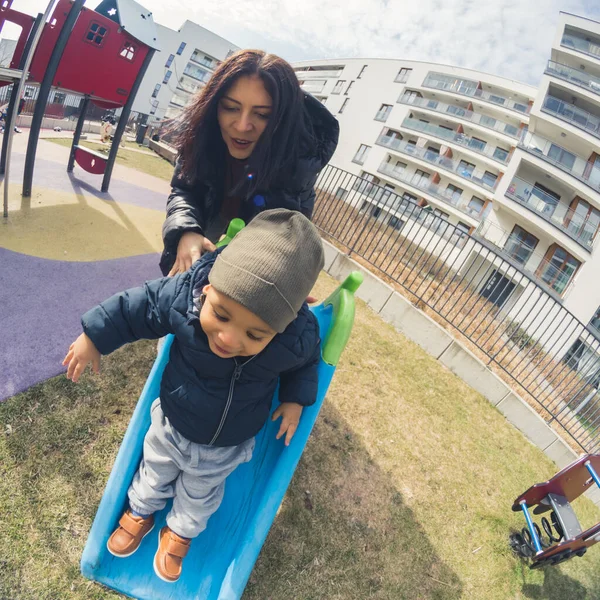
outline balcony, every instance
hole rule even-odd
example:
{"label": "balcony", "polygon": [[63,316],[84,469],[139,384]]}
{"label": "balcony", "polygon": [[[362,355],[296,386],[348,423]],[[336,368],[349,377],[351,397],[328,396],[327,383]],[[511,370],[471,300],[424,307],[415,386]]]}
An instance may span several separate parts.
{"label": "balcony", "polygon": [[516,268],[532,277],[536,282],[540,283],[546,288],[563,297],[572,284],[575,268],[570,265],[559,266],[527,244],[514,232],[510,233],[491,222],[486,221],[481,223],[473,233],[473,236],[492,245],[496,250]]}
{"label": "balcony", "polygon": [[204,53],[195,50],[193,54],[191,55],[190,60],[198,64],[213,70],[222,63],[221,61],[205,56]]}
{"label": "balcony", "polygon": [[600,95],[600,78],[589,74],[583,71],[549,60],[546,68],[545,73],[577,85],[587,90]]}
{"label": "balcony", "polygon": [[592,114],[571,104],[564,102],[553,96],[547,95],[543,102],[542,111],[553,115],[557,118],[569,123],[575,127],[579,128],[600,139],[600,117]]}
{"label": "balcony", "polygon": [[518,146],[529,153],[536,156],[569,174],[590,187],[595,191],[600,192],[600,168],[589,162],[585,159],[538,135],[526,132],[519,143]]}
{"label": "balcony", "polygon": [[451,117],[470,122],[492,130],[497,131],[514,139],[518,139],[520,134],[518,127],[511,124],[505,123],[494,118],[471,111],[456,105],[448,104],[431,99],[425,99],[404,94],[398,99],[397,103],[413,106],[440,113],[450,115]]}
{"label": "balcony", "polygon": [[600,44],[589,41],[574,34],[564,33],[561,42],[561,46],[586,54],[600,61]]}
{"label": "balcony", "polygon": [[395,179],[398,181],[423,191],[431,196],[436,198],[460,211],[474,219],[481,220],[480,210],[469,208],[469,201],[460,194],[448,189],[444,189],[437,184],[432,183],[427,179],[416,174],[408,175],[402,170],[394,167],[385,161],[381,163],[378,171]]}
{"label": "balcony", "polygon": [[500,95],[484,91],[469,84],[475,82],[466,82],[459,79],[439,78],[434,75],[428,75],[425,79],[422,86],[442,90],[473,98],[527,115],[530,111],[530,106],[510,99]]}
{"label": "balcony", "polygon": [[510,184],[505,195],[509,198],[519,203],[538,215],[574,240],[587,250],[591,252],[593,245],[593,239],[597,229],[597,225],[583,219],[565,204],[561,203],[558,199],[545,192],[534,184],[515,176]]}
{"label": "balcony", "polygon": [[500,151],[496,148],[488,147],[486,143],[459,132],[452,131],[445,128],[420,121],[420,120],[408,117],[402,122],[402,126],[408,129],[422,132],[427,134],[450,142],[492,159],[504,165],[508,164],[508,154]]}
{"label": "balcony", "polygon": [[419,147],[397,139],[392,139],[388,136],[380,135],[376,142],[377,144],[412,157],[422,160],[442,169],[453,173],[490,191],[494,191],[496,181],[492,182],[485,179],[485,171],[478,169],[474,169],[470,170],[463,161],[452,159],[438,154],[425,148]]}
{"label": "balcony", "polygon": [[337,70],[325,70],[303,71],[296,71],[296,74],[299,80],[317,79],[330,78],[339,78],[342,72],[342,68]]}
{"label": "balcony", "polygon": [[205,83],[210,79],[211,73],[203,69],[188,63],[184,69],[184,74],[200,82]]}
{"label": "balcony", "polygon": [[314,81],[312,82],[307,82],[300,84],[302,89],[307,92],[314,94],[315,93],[321,93],[325,87],[326,81]]}

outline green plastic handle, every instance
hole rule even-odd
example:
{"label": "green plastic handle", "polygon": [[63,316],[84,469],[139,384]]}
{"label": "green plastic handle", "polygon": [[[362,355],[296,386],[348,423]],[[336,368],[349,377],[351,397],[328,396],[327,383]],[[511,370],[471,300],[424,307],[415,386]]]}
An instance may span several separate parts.
{"label": "green plastic handle", "polygon": [[226,245],[230,243],[233,238],[245,227],[245,222],[239,218],[235,218],[230,221],[225,237],[215,244],[217,248],[219,248]]}
{"label": "green plastic handle", "polygon": [[349,339],[353,325],[355,313],[355,301],[354,294],[363,282],[364,278],[360,272],[354,271],[345,280],[323,303],[324,306],[333,305],[333,317],[331,327],[322,351],[323,360],[330,365],[336,366]]}

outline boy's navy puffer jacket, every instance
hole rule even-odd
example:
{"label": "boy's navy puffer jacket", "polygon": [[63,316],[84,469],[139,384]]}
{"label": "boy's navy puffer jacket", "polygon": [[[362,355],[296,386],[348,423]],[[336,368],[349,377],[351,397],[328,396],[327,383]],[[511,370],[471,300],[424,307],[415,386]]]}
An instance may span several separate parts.
{"label": "boy's navy puffer jacket", "polygon": [[315,403],[317,390],[317,369],[320,358],[320,344],[318,322],[305,303],[297,317],[283,333],[277,335],[262,352],[255,356],[224,359],[212,353],[195,309],[192,292],[194,288],[208,283],[208,275],[219,251],[202,256],[189,271],[171,278],[162,278],[115,295],[86,313],[82,319],[82,326],[101,354],[108,354],[125,344],[140,339],[157,339],[171,332],[175,336],[160,387],[161,408],[170,422],[183,436],[196,443],[219,446],[237,445],[258,433],[268,417],[273,394],[280,380],[280,401],[298,403],[305,406]]}

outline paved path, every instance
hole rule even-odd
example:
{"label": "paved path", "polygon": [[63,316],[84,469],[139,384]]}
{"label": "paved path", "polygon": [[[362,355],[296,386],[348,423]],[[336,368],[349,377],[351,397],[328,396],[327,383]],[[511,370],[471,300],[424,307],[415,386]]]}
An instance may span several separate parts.
{"label": "paved path", "polygon": [[21,197],[23,168],[28,130],[14,137],[10,179],[9,218],[0,219],[0,401],[65,370],[60,363],[70,343],[80,332],[80,316],[90,307],[114,293],[160,276],[158,264],[166,198],[170,190],[168,182],[116,164],[108,193],[100,193],[101,177],[87,173],[77,166],[72,174],[65,173],[69,150],[51,142],[39,140],[31,199]]}

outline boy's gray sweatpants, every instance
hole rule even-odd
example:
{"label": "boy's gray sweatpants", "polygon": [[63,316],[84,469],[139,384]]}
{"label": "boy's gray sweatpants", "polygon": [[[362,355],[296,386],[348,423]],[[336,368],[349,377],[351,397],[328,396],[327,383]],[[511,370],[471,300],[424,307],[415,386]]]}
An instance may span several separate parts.
{"label": "boy's gray sweatpants", "polygon": [[218,509],[224,494],[225,480],[240,464],[250,461],[254,447],[254,437],[237,446],[225,447],[208,446],[189,441],[173,428],[165,416],[157,398],[151,406],[151,425],[144,440],[143,459],[128,491],[130,507],[139,514],[148,515],[164,508],[169,498],[173,498],[172,508],[167,517],[167,525],[178,535],[188,538],[196,537],[206,526],[208,519]]}

